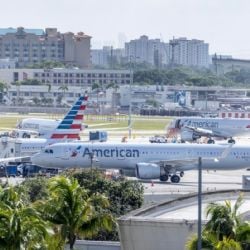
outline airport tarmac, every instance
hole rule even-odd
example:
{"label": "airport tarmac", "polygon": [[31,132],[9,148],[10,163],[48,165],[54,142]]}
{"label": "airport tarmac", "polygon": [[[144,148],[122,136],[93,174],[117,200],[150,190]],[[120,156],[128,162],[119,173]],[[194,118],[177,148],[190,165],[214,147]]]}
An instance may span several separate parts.
{"label": "airport tarmac", "polygon": [[[148,181],[143,183],[145,189],[144,193],[145,197],[145,202],[153,202],[165,200],[170,200],[180,196],[192,193],[197,193],[198,189],[198,170],[192,170],[190,171],[186,171],[184,176],[181,180],[180,183],[162,182],[158,180]],[[250,171],[243,169],[244,170],[228,171],[202,171],[202,191],[205,192],[211,191],[222,190],[241,189],[243,176],[250,176]]]}

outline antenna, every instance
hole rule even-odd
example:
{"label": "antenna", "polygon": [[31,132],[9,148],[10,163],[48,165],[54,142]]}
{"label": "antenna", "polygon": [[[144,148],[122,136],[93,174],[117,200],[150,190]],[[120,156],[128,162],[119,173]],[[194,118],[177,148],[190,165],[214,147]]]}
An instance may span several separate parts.
{"label": "antenna", "polygon": [[172,51],[171,66],[175,65],[174,64],[175,52],[175,48],[178,44],[178,43],[173,36],[173,40],[170,40],[170,44],[169,42]]}

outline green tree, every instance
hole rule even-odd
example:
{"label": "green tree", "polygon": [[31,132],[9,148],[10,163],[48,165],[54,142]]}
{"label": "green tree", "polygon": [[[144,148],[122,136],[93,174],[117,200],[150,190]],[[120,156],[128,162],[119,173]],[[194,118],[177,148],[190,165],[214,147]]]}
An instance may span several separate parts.
{"label": "green tree", "polygon": [[68,86],[67,85],[63,85],[59,87],[58,90],[61,90],[63,93],[63,97],[65,97],[65,94],[68,90]]}
{"label": "green tree", "polygon": [[89,196],[86,190],[81,187],[76,179],[72,178],[67,178],[63,176],[59,176],[52,178],[49,182],[50,199],[42,206],[42,213],[44,214],[44,218],[56,225],[64,243],[66,239],[69,241],[70,249],[73,249],[77,237],[87,237],[95,234],[102,228],[111,229],[112,223],[112,218],[105,210],[109,205],[108,200],[104,196],[97,194]]}
{"label": "green tree", "polygon": [[[124,179],[126,178],[110,179],[108,178],[99,170],[94,169],[93,171],[89,170],[85,170],[73,173],[73,175],[78,181],[81,186],[88,190],[90,194],[100,193],[104,195],[108,198],[110,205],[108,209],[115,219],[133,210],[141,207],[143,203],[143,186],[140,182],[128,180]],[[112,231],[107,231],[103,230],[99,232],[95,237],[88,238],[94,240],[111,240],[115,241],[119,240],[118,233],[118,229],[115,223],[113,225]],[[69,174],[72,174],[70,171]]]}
{"label": "green tree", "polygon": [[[209,219],[204,228],[202,232],[202,247],[209,249],[227,250],[248,249],[250,241],[250,223],[242,222],[239,213],[239,209],[242,204],[242,196],[240,195],[233,206],[230,201],[225,201],[225,204],[212,203],[208,205],[207,210],[207,215]],[[187,249],[191,250],[195,250],[197,247],[197,235],[187,242]]]}
{"label": "green tree", "polygon": [[38,200],[43,200],[48,199],[49,195],[48,186],[48,178],[42,177],[38,177],[34,178],[31,178],[27,179],[20,184],[19,187],[21,188],[23,192],[27,193],[28,200],[33,203],[34,202]]}
{"label": "green tree", "polygon": [[6,91],[8,87],[6,86],[8,85],[2,82],[0,82],[0,93],[5,92]]}
{"label": "green tree", "polygon": [[49,227],[48,223],[41,219],[40,214],[30,205],[26,205],[25,199],[23,195],[18,193],[13,187],[7,187],[0,190],[0,248],[8,250],[25,249],[29,250],[34,249],[41,249],[47,246],[46,240],[52,232],[51,228]]}

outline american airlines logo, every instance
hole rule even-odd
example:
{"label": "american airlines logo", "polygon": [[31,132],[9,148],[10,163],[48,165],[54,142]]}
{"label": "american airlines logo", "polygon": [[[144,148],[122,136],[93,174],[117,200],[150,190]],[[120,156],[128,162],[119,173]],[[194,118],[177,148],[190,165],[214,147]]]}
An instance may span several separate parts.
{"label": "american airlines logo", "polygon": [[184,123],[185,126],[189,126],[197,128],[217,128],[219,127],[219,123],[218,122],[210,121],[197,121],[185,120]]}
{"label": "american airlines logo", "polygon": [[82,156],[84,157],[88,156],[88,158],[90,154],[94,154],[97,158],[100,157],[105,157],[110,158],[114,157],[119,158],[136,158],[140,157],[140,153],[138,149],[122,149],[115,147],[117,148],[105,149],[93,149],[85,148]]}
{"label": "american airlines logo", "polygon": [[82,146],[79,146],[72,152],[71,157],[76,157],[80,151],[81,147]]}

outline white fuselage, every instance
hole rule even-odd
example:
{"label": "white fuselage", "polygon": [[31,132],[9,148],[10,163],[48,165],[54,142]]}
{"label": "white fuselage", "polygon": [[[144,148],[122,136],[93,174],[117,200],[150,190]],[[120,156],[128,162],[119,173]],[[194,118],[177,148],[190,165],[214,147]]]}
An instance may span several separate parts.
{"label": "white fuselage", "polygon": [[49,136],[53,130],[55,130],[58,125],[59,125],[60,121],[60,120],[45,119],[39,118],[25,118],[27,119],[23,119],[17,126],[17,128],[27,130],[36,131],[38,132],[40,136],[44,138]]}
{"label": "white fuselage", "polygon": [[25,139],[22,138],[15,140],[15,156],[30,156],[36,153],[41,151],[46,146],[49,144],[49,140],[41,138],[37,138]]}
{"label": "white fuselage", "polygon": [[[203,169],[211,169],[232,170],[250,167],[250,146],[242,146],[234,145],[226,157],[221,159],[220,157],[228,145],[187,144],[162,144],[158,145],[146,144],[129,144],[121,143],[117,144],[101,143],[89,143],[77,142],[75,143],[57,143],[47,147],[39,153],[33,156],[31,160],[34,164],[46,167],[61,168],[87,168],[93,166],[95,166],[106,169],[135,169],[137,163],[158,163],[162,161],[166,162],[176,162],[175,166],[178,171],[183,171],[196,168],[198,164],[190,163],[185,164],[177,163],[187,159],[197,159],[202,156],[203,160]],[[214,158],[218,158],[219,160],[215,161]]]}
{"label": "white fuselage", "polygon": [[229,137],[250,137],[250,119],[224,118],[213,118],[191,117],[181,117],[173,120],[168,127],[168,129],[175,129],[180,130],[186,126],[189,127],[205,129],[213,131],[214,133],[228,138]]}

